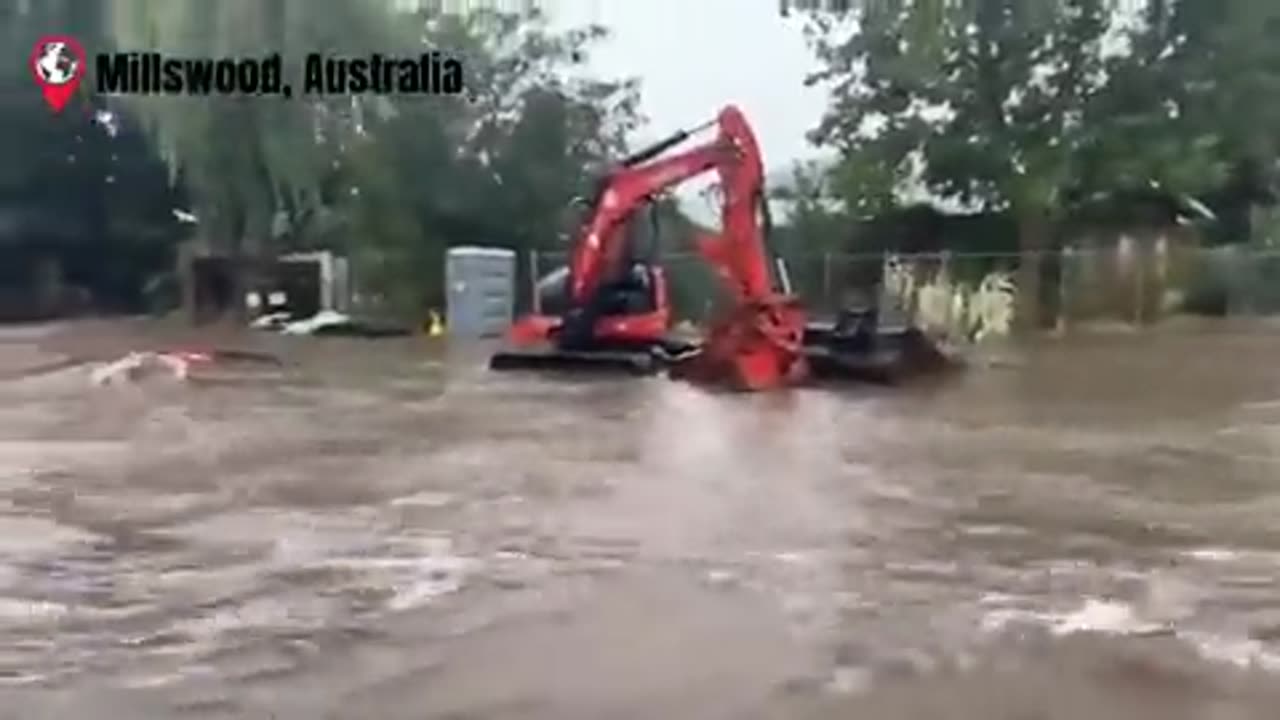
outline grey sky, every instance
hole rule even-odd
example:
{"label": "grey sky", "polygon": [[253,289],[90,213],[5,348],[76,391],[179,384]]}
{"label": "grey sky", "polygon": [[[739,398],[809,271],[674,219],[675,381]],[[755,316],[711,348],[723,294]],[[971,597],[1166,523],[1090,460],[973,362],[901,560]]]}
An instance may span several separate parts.
{"label": "grey sky", "polygon": [[[803,78],[816,65],[797,21],[779,17],[776,0],[545,0],[545,5],[558,27],[597,23],[611,27],[614,36],[591,55],[591,70],[606,76],[637,76],[642,82],[642,108],[650,123],[636,139],[650,140],[710,118],[724,103],[737,103],[748,116],[758,133],[768,170],[775,173],[796,161],[820,154],[805,141],[805,133],[816,124],[824,108],[825,94],[821,89],[803,87]],[[693,182],[679,192],[687,209],[706,221],[708,208],[704,202],[691,202],[705,183]]]}
{"label": "grey sky", "polygon": [[592,55],[591,70],[611,76],[630,75],[641,78],[644,112],[651,120],[645,136],[657,137],[708,118],[724,103],[738,103],[756,127],[770,168],[781,168],[798,159],[816,155],[803,136],[816,124],[824,106],[824,92],[802,86],[804,75],[816,65],[796,21],[779,18],[776,0],[547,0],[546,6],[560,26],[597,22],[611,27],[615,36]]}

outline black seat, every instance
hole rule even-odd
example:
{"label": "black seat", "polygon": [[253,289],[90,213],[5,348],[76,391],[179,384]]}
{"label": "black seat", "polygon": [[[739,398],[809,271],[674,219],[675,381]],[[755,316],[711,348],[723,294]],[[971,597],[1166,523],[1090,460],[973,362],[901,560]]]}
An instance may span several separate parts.
{"label": "black seat", "polygon": [[653,311],[655,306],[649,274],[647,268],[637,264],[627,276],[612,285],[608,292],[607,313],[620,315],[639,314]]}
{"label": "black seat", "polygon": [[868,352],[874,349],[878,333],[878,309],[873,305],[860,305],[843,309],[837,316],[833,333],[835,339],[845,351]]}

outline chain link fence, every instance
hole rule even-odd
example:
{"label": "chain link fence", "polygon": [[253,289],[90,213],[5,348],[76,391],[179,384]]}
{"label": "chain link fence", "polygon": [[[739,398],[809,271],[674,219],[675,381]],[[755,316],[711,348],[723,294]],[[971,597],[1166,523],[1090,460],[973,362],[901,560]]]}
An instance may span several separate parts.
{"label": "chain link fence", "polygon": [[[829,316],[844,308],[875,303],[887,324],[910,324],[950,341],[971,341],[1012,332],[1015,318],[1035,307],[1039,327],[1067,330],[1101,324],[1151,325],[1176,315],[1236,316],[1280,314],[1280,250],[1235,246],[1217,248],[1179,247],[1160,241],[1146,244],[1126,240],[1106,249],[1067,249],[1037,255],[944,253],[922,254],[854,254],[818,253],[790,257],[786,263],[793,290],[816,317]],[[673,308],[678,319],[698,323],[707,319],[723,300],[717,280],[700,256],[688,253],[663,257]],[[535,280],[565,265],[565,252],[534,252],[527,259],[529,283],[523,294],[534,309]],[[1038,303],[1028,303],[1024,286],[1029,281],[1038,285]]]}

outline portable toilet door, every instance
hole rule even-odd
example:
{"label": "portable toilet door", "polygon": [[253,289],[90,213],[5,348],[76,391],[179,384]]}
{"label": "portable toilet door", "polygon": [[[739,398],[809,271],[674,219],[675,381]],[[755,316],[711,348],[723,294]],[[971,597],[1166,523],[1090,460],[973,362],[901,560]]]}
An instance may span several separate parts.
{"label": "portable toilet door", "polygon": [[468,246],[451,248],[448,252],[446,262],[447,305],[446,310],[446,331],[450,337],[478,339],[502,335],[513,322],[516,281],[516,254],[512,249]]}

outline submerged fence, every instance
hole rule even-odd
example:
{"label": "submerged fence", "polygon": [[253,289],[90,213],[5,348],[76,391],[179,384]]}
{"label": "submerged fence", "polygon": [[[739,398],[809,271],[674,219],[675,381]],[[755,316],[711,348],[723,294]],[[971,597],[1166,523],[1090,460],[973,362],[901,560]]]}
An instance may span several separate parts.
{"label": "submerged fence", "polygon": [[[1068,249],[1035,255],[942,253],[926,254],[854,254],[820,253],[788,257],[786,264],[792,288],[816,315],[832,314],[844,307],[877,303],[888,322],[908,323],[956,341],[1010,333],[1016,317],[1035,311],[1037,326],[1062,330],[1097,323],[1150,325],[1172,316],[1189,314],[1227,316],[1280,314],[1280,250],[1235,246],[1217,248],[1171,247],[1165,243],[1123,243],[1104,249]],[[675,313],[681,319],[700,323],[716,308],[718,283],[702,259],[693,253],[663,257]],[[565,264],[565,254],[534,251],[528,256],[525,297],[534,304],[534,282]],[[1027,284],[1036,286],[1036,302],[1029,302]]]}

